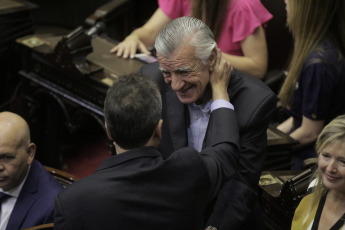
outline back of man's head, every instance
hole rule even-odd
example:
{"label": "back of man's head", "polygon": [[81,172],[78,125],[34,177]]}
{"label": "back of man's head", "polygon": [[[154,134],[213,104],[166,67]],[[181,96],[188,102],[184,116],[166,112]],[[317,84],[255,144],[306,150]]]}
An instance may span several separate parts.
{"label": "back of man's head", "polygon": [[162,106],[161,98],[159,90],[156,84],[148,77],[137,74],[131,74],[118,77],[109,89],[105,100],[104,109],[105,120],[107,124],[108,133],[114,142],[124,149],[131,149],[143,146],[147,143],[161,118]]}
{"label": "back of man's head", "polygon": [[169,22],[159,33],[156,39],[155,45],[156,51],[162,55],[167,58],[176,51],[188,42],[191,45],[195,47],[195,57],[199,58],[200,60],[205,61],[210,57],[212,51],[216,46],[213,33],[210,29],[205,23],[198,19],[193,17],[180,17]]}

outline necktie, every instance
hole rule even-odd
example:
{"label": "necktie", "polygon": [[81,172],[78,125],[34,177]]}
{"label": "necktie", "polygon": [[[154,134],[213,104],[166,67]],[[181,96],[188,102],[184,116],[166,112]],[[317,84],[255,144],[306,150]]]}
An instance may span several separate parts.
{"label": "necktie", "polygon": [[2,202],[10,197],[11,196],[2,192],[0,192],[0,204],[1,206]]}
{"label": "necktie", "polygon": [[[2,206],[2,202],[11,197],[11,195],[6,194],[2,192],[0,192],[0,214],[1,212]],[[1,218],[0,220],[1,223]],[[0,216],[1,217],[1,214]]]}

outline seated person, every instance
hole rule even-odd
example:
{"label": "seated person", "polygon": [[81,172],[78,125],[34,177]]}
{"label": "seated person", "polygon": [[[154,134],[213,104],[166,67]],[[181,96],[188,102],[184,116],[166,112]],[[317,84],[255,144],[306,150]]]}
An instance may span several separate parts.
{"label": "seated person", "polygon": [[146,47],[153,46],[156,38],[159,32],[168,22],[179,17],[186,16],[192,16],[201,20],[209,26],[213,32],[219,47],[223,53],[224,57],[236,68],[246,73],[261,79],[263,78],[266,72],[268,60],[268,55],[264,27],[265,23],[270,20],[272,16],[261,3],[260,0],[220,0],[216,1],[204,0],[158,0],[159,7],[149,20],[141,27],[135,30],[120,43],[110,51],[125,58],[129,57],[133,58],[137,50],[147,54],[151,54]]}
{"label": "seated person", "polygon": [[200,152],[190,147],[185,147],[176,151],[167,159],[156,149],[160,143],[162,122],[161,116],[162,110],[162,100],[157,85],[147,77],[137,74],[125,75],[115,79],[107,94],[104,107],[105,119],[105,125],[108,136],[114,143],[117,155],[113,156],[103,161],[95,173],[76,182],[57,195],[54,224],[54,229],[61,230],[96,229],[109,230],[114,228],[130,230],[145,229],[157,229],[174,230],[178,229],[199,230],[205,228],[204,212],[210,200],[214,198],[221,186],[223,181],[232,176],[236,167],[239,148],[238,144],[239,138],[236,116],[229,101],[229,97],[226,89],[230,78],[231,66],[219,55],[211,80],[213,99],[209,130],[210,136],[206,141],[206,148]]}
{"label": "seated person", "polygon": [[323,129],[318,138],[316,144],[316,148],[318,155],[318,167],[314,175],[314,180],[318,181],[313,188],[312,193],[305,196],[300,203],[295,212],[292,223],[292,230],[319,229],[345,229],[345,180],[344,182],[345,174],[345,116],[343,115],[336,118],[332,121]]}
{"label": "seated person", "polygon": [[39,162],[34,159],[36,148],[35,144],[30,142],[30,131],[28,125],[24,119],[16,114],[9,112],[0,112],[0,192],[6,194],[0,203],[1,207],[0,222],[0,230],[18,230],[42,224],[53,222],[54,201],[56,194],[63,188]]}
{"label": "seated person", "polygon": [[287,6],[287,24],[291,31],[295,40],[295,46],[289,71],[279,94],[281,100],[281,104],[286,110],[288,118],[278,126],[278,129],[286,133],[299,142],[298,146],[294,146],[292,157],[292,170],[300,170],[305,159],[317,156],[314,146],[315,142],[323,127],[336,117],[345,113],[345,33],[338,33],[343,30],[345,23],[345,18],[343,14],[345,10],[345,0],[324,1],[302,0],[286,0]]}
{"label": "seated person", "polygon": [[[205,147],[204,142],[209,138],[208,133],[209,126],[211,97],[210,78],[214,70],[215,59],[219,54],[213,34],[209,27],[200,20],[192,17],[180,17],[168,23],[160,32],[155,43],[157,54],[158,62],[145,65],[141,70],[142,74],[152,77],[159,86],[163,100],[163,118],[162,137],[159,150],[166,158],[174,151],[186,146],[192,147],[200,151]],[[259,179],[261,174],[266,151],[267,139],[267,131],[270,117],[276,108],[276,96],[262,81],[241,72],[234,68],[227,91],[235,108],[240,132],[240,143],[241,151],[239,165],[236,170],[236,175],[224,185],[217,198],[217,202],[209,210],[208,224],[221,229],[256,229],[265,228],[261,214],[257,193]]]}

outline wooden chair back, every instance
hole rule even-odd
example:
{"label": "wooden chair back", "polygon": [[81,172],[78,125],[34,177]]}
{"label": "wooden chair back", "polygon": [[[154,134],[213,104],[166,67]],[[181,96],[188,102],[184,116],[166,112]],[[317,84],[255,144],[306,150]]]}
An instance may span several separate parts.
{"label": "wooden chair back", "polygon": [[52,223],[47,223],[49,224],[45,224],[34,226],[29,228],[23,229],[26,230],[53,230],[54,228],[54,224]]}
{"label": "wooden chair back", "polygon": [[75,176],[64,171],[47,166],[44,166],[48,172],[50,172],[53,177],[65,188],[73,183],[79,179]]}

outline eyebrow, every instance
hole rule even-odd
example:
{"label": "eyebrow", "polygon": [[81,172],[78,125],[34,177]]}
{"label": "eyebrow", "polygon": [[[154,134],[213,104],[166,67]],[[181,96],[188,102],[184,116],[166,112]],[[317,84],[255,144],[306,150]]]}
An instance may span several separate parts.
{"label": "eyebrow", "polygon": [[[180,68],[173,69],[172,72],[188,72],[193,71],[192,68],[188,67],[178,67]],[[168,71],[161,67],[159,67],[160,70],[166,72],[170,72],[172,71]]]}
{"label": "eyebrow", "polygon": [[0,157],[4,157],[13,156],[13,154],[9,152],[2,152],[1,154],[0,152]]}
{"label": "eyebrow", "polygon": [[345,157],[341,156],[340,156],[336,159],[341,160],[345,160]]}

